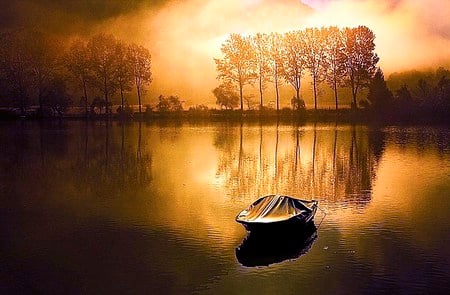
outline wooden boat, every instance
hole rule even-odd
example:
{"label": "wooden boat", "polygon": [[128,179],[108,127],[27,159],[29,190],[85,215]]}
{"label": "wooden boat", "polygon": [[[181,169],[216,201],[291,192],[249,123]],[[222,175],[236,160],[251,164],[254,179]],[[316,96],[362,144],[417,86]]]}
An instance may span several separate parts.
{"label": "wooden boat", "polygon": [[314,200],[309,201],[296,199],[285,195],[268,195],[257,200],[246,209],[237,214],[236,221],[242,224],[249,231],[268,231],[284,229],[306,225],[312,221],[317,210],[318,206],[318,201]]}

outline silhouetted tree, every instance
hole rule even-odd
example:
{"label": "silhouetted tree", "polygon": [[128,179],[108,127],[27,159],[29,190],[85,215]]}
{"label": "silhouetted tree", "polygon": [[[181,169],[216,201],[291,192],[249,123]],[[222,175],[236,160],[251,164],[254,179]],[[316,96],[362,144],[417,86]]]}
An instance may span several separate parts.
{"label": "silhouetted tree", "polygon": [[65,55],[64,61],[65,65],[69,71],[79,82],[83,89],[83,99],[85,107],[85,114],[88,115],[88,93],[87,89],[88,85],[92,79],[91,67],[89,53],[85,42],[80,39],[73,42]]}
{"label": "silhouetted tree", "polygon": [[0,60],[0,67],[1,75],[7,95],[11,97],[11,104],[21,109],[21,112],[24,113],[26,108],[30,105],[32,78],[31,55],[28,49],[28,41],[26,35],[23,31],[19,31],[15,32],[11,31],[5,31],[1,33]]}
{"label": "silhouetted tree", "polygon": [[441,76],[440,80],[439,80],[437,85],[436,96],[438,101],[442,108],[441,112],[444,114],[450,114],[450,73],[445,73],[445,75]]}
{"label": "silhouetted tree", "polygon": [[308,69],[311,75],[313,82],[314,108],[317,110],[317,85],[323,78],[325,70],[325,56],[326,48],[325,44],[327,32],[324,28],[319,29],[317,28],[308,28],[304,30],[303,36],[304,40],[304,45],[305,65]]}
{"label": "silhouetted tree", "polygon": [[129,47],[129,53],[130,59],[132,66],[137,93],[139,108],[139,112],[141,112],[142,102],[142,97],[143,87],[151,83],[152,82],[151,59],[151,55],[148,49],[144,47],[132,43]]}
{"label": "silhouetted tree", "polygon": [[388,88],[386,84],[382,70],[378,68],[374,76],[370,81],[369,86],[369,90],[367,98],[370,103],[372,107],[377,113],[381,113],[387,111],[390,106],[391,106],[393,97],[392,92]]}
{"label": "silhouetted tree", "polygon": [[210,109],[205,105],[201,104],[197,104],[199,105],[196,105],[189,107],[189,111],[194,112],[206,112]]}
{"label": "silhouetted tree", "polygon": [[134,78],[132,64],[130,56],[128,53],[128,47],[125,43],[121,41],[116,41],[115,61],[116,65],[115,67],[114,78],[117,82],[121,97],[121,107],[123,111],[125,106],[124,101],[124,91],[131,91],[131,86]]}
{"label": "silhouetted tree", "polygon": [[97,87],[103,94],[107,108],[106,113],[110,113],[108,109],[112,95],[118,90],[118,84],[115,78],[115,75],[117,66],[116,57],[117,45],[117,40],[113,35],[99,34],[92,37],[88,42],[87,47],[89,51],[90,61],[92,72],[95,78],[94,82]]}
{"label": "silhouetted tree", "polygon": [[335,107],[338,111],[338,86],[342,85],[343,81],[345,66],[343,59],[342,61],[343,56],[341,53],[344,49],[343,36],[343,32],[339,28],[335,27],[330,27],[327,29],[326,40],[324,44],[325,48],[325,59],[324,63],[326,66],[325,77],[327,82],[333,90],[335,99]]}
{"label": "silhouetted tree", "polygon": [[94,98],[91,104],[91,108],[93,112],[97,107],[99,109],[99,113],[102,113],[102,111],[105,107],[105,113],[106,111],[106,110],[109,106],[105,99],[97,97],[95,98]]}
{"label": "silhouetted tree", "polygon": [[411,93],[408,88],[407,85],[402,85],[396,92],[395,97],[397,100],[402,102],[402,104],[411,104],[413,99]]}
{"label": "silhouetted tree", "polygon": [[57,40],[41,32],[29,31],[27,37],[28,43],[26,48],[28,48],[30,56],[30,64],[32,76],[32,81],[38,100],[41,111],[43,106],[43,98],[49,90],[54,79],[59,75],[61,67],[61,56],[63,52],[62,44]]}
{"label": "silhouetted tree", "polygon": [[225,83],[220,85],[216,88],[213,91],[213,93],[216,98],[216,103],[222,108],[224,108],[228,110],[231,110],[239,105],[239,96],[234,90],[232,85],[228,83],[229,84]]}
{"label": "silhouetted tree", "polygon": [[231,34],[229,38],[222,45],[221,50],[223,54],[223,59],[215,59],[216,66],[218,71],[218,79],[222,80],[225,83],[229,83],[236,84],[239,89],[241,111],[243,111],[243,89],[245,85],[253,85],[256,77],[255,70],[255,52],[252,46],[250,37],[244,37],[238,34]]}
{"label": "silhouetted tree", "polygon": [[43,98],[50,89],[52,81],[61,76],[61,59],[62,47],[60,42],[54,38],[37,31],[32,31],[18,30],[16,31],[4,31],[1,36],[2,45],[0,51],[0,69],[6,90],[12,99],[11,104],[20,108],[24,113],[26,108],[33,102],[33,98],[37,99],[41,111],[43,106]]}
{"label": "silhouetted tree", "polygon": [[182,103],[178,96],[174,96],[172,95],[168,97],[166,97],[162,95],[160,95],[158,99],[159,99],[157,106],[158,111],[162,113],[173,112],[180,112],[183,110]]}
{"label": "silhouetted tree", "polygon": [[283,35],[276,33],[271,33],[269,36],[269,64],[271,68],[272,72],[273,81],[276,94],[276,106],[278,112],[280,109],[279,85],[279,80],[282,75],[283,55]]}
{"label": "silhouetted tree", "polygon": [[42,105],[51,109],[54,115],[62,116],[66,112],[67,108],[72,102],[71,96],[68,93],[65,81],[58,77],[52,80],[48,86],[48,90],[42,96]]}
{"label": "silhouetted tree", "polygon": [[296,94],[296,100],[300,102],[300,96],[301,80],[305,66],[305,55],[304,36],[303,32],[299,31],[292,31],[294,32],[289,32],[284,35],[283,50],[283,75],[287,83],[288,83],[294,87]]}
{"label": "silhouetted tree", "polygon": [[395,114],[396,118],[401,119],[406,119],[412,115],[416,111],[417,105],[413,98],[411,93],[409,90],[407,85],[402,85],[395,93],[393,104],[392,113]]}
{"label": "silhouetted tree", "polygon": [[259,87],[260,99],[260,109],[262,110],[264,106],[263,99],[263,92],[270,77],[269,74],[270,70],[269,63],[269,35],[259,33],[252,37],[252,43],[254,47],[255,52],[256,64],[256,73]]}
{"label": "silhouetted tree", "polygon": [[291,99],[291,103],[293,110],[299,111],[301,110],[305,110],[306,106],[304,101],[303,99],[299,99],[295,96]]}
{"label": "silhouetted tree", "polygon": [[345,77],[344,82],[351,88],[353,101],[352,106],[353,108],[357,108],[357,94],[360,89],[367,86],[369,82],[376,70],[376,65],[379,60],[378,55],[374,52],[375,46],[374,41],[375,37],[374,33],[368,28],[364,26],[360,26],[356,28],[344,28],[344,50],[342,51],[344,64],[345,64]]}

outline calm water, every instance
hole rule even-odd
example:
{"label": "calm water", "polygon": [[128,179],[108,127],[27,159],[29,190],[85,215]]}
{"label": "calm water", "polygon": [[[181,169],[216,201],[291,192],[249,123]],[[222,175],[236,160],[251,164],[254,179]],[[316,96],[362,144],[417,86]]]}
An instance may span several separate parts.
{"label": "calm water", "polygon": [[[129,293],[297,294],[306,292],[312,294],[395,293],[435,294],[450,292],[450,128],[425,127],[372,129],[364,126],[336,125],[232,125],[228,124],[182,125],[113,124],[76,122],[56,123],[17,122],[0,124],[0,239],[0,293],[88,294]],[[293,233],[274,242],[250,236],[234,219],[237,213],[261,195],[281,193],[307,199],[316,198],[325,212],[318,211],[315,220],[318,229],[305,235]]]}

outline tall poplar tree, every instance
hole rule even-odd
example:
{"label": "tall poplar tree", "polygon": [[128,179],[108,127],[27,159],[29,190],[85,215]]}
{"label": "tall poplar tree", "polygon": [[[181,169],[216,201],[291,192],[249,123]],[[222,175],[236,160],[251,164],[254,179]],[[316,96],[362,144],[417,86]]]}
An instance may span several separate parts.
{"label": "tall poplar tree", "polygon": [[343,32],[337,27],[334,26],[327,28],[325,47],[325,66],[326,64],[325,78],[329,86],[333,89],[335,101],[335,107],[338,111],[338,87],[342,85],[345,72],[344,73],[345,67],[345,60],[343,60],[344,55],[341,53],[344,49],[344,45]]}
{"label": "tall poplar tree", "polygon": [[269,55],[269,36],[265,34],[257,33],[252,39],[255,52],[256,69],[256,73],[258,82],[260,97],[260,110],[262,110],[264,106],[263,94],[263,90],[266,88],[266,84],[269,80],[270,76]]}
{"label": "tall poplar tree", "polygon": [[364,26],[359,26],[356,28],[344,28],[344,50],[342,51],[345,68],[345,76],[344,80],[345,84],[351,88],[352,92],[352,108],[357,108],[357,94],[360,89],[368,86],[370,80],[373,76],[377,69],[376,65],[379,59],[376,53],[374,52],[375,48],[375,35],[370,29]]}
{"label": "tall poplar tree", "polygon": [[269,65],[271,69],[272,77],[276,94],[276,106],[278,112],[280,109],[279,82],[281,75],[282,77],[283,61],[283,36],[278,33],[271,33],[269,36]]}
{"label": "tall poplar tree", "polygon": [[240,104],[241,111],[243,111],[243,89],[245,85],[253,85],[256,79],[255,68],[255,52],[252,45],[250,37],[244,37],[239,34],[231,34],[229,38],[222,44],[221,50],[223,54],[223,59],[215,59],[215,61],[218,73],[218,79],[222,80],[225,83],[232,83],[233,85],[237,85],[239,90]]}
{"label": "tall poplar tree", "polygon": [[131,44],[129,47],[128,52],[134,78],[136,88],[139,107],[139,112],[142,113],[142,97],[143,87],[144,87],[152,82],[151,59],[151,55],[148,49],[142,46],[134,44]]}
{"label": "tall poplar tree", "polygon": [[83,89],[83,98],[85,109],[85,113],[87,117],[88,114],[88,85],[91,81],[92,77],[91,71],[91,67],[89,57],[89,53],[85,42],[80,39],[73,41],[64,58],[64,63],[67,68],[71,74],[75,77],[80,84]]}
{"label": "tall poplar tree", "polygon": [[305,57],[304,35],[302,31],[293,31],[285,34],[283,40],[283,75],[287,83],[288,83],[295,89],[296,95],[296,100],[300,103],[300,97],[301,79],[303,75],[306,66]]}
{"label": "tall poplar tree", "polygon": [[303,34],[304,42],[304,52],[305,64],[309,71],[311,75],[313,81],[313,85],[314,107],[317,111],[317,88],[318,84],[322,79],[324,75],[325,52],[326,30],[323,28],[320,29],[316,28],[306,28]]}

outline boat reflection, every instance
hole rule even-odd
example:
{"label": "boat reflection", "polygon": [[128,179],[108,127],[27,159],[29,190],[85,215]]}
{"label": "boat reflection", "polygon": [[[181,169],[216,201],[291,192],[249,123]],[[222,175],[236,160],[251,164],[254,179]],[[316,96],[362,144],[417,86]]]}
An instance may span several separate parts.
{"label": "boat reflection", "polygon": [[236,249],[236,257],[240,264],[247,267],[266,266],[271,264],[278,263],[288,260],[296,259],[305,254],[310,250],[317,236],[317,229],[313,222],[304,227],[292,228],[281,230],[265,232],[258,231],[254,232],[250,232],[240,245]]}

